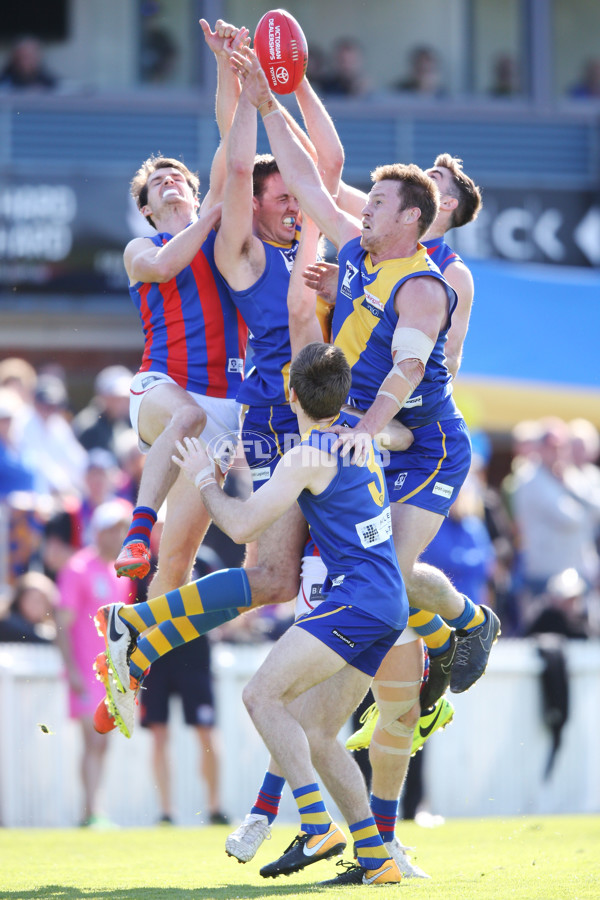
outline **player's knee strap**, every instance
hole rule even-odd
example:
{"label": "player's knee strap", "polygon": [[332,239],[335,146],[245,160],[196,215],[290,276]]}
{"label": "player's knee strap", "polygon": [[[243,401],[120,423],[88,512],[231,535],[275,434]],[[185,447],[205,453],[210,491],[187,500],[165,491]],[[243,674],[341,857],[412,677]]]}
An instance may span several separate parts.
{"label": "player's knee strap", "polygon": [[[395,729],[408,727],[396,721],[402,716],[409,712],[418,700],[421,680],[408,682],[374,682],[372,688],[380,714],[378,725],[380,729],[397,736],[404,736],[404,732]],[[411,725],[408,733],[412,734],[415,725]]]}

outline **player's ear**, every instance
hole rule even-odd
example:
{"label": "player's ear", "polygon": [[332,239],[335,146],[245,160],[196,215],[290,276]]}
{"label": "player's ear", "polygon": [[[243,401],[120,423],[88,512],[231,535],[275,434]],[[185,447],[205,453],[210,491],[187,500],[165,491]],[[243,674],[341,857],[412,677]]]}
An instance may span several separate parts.
{"label": "player's ear", "polygon": [[454,197],[450,195],[443,195],[440,199],[440,209],[443,209],[445,211],[452,211],[456,209],[458,205],[458,198]]}
{"label": "player's ear", "polygon": [[151,208],[149,204],[145,204],[144,206],[140,207],[140,211],[142,215],[146,218],[149,216],[152,216],[152,212]]}
{"label": "player's ear", "polygon": [[405,218],[405,224],[414,224],[421,216],[421,209],[418,207],[411,207],[404,210]]}

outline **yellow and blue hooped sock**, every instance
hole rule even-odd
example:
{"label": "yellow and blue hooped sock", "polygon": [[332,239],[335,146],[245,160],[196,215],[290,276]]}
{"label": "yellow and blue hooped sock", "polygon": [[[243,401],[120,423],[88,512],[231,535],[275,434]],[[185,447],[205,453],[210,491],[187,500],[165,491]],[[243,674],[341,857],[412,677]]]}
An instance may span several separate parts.
{"label": "yellow and blue hooped sock", "polygon": [[432,658],[440,655],[446,651],[450,646],[451,629],[439,615],[412,607],[410,607],[408,623],[423,640]]}
{"label": "yellow and blue hooped sock", "polygon": [[465,602],[465,607],[463,613],[457,618],[447,620],[449,625],[458,630],[470,631],[483,623],[486,617],[485,613],[480,606],[476,605],[466,596],[462,595]]}
{"label": "yellow and blue hooped sock", "polygon": [[370,870],[378,869],[384,861],[390,858],[380,835],[374,817],[369,818],[348,826],[354,841],[355,854],[359,865]]}
{"label": "yellow and blue hooped sock", "polygon": [[209,631],[240,615],[237,609],[215,611],[211,613],[187,617],[183,616],[154,625],[143,636],[139,637],[130,657],[130,674],[139,679],[148,667],[159,658],[181,644],[188,642]]}
{"label": "yellow and blue hooped sock", "polygon": [[216,572],[148,601],[122,607],[118,616],[137,632],[141,633],[155,625],[178,618],[187,617],[224,610],[246,608],[251,605],[251,589],[245,569],[231,568]]}
{"label": "yellow and blue hooped sock", "polygon": [[332,821],[327,811],[317,783],[312,783],[292,791],[297,804],[301,821],[301,830],[308,834],[325,834],[328,830]]}

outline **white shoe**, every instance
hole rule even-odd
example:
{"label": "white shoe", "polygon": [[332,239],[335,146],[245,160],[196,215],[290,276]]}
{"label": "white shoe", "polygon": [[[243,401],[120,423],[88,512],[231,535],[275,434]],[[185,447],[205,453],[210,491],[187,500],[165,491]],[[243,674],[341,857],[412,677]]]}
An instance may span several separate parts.
{"label": "white shoe", "polygon": [[122,602],[99,607],[94,619],[98,633],[104,638],[110,674],[118,691],[124,694],[130,687],[129,656],[134,642],[130,631],[126,624],[120,619],[118,613],[125,606]]}
{"label": "white shoe", "polygon": [[402,846],[395,836],[392,841],[385,843],[385,847],[391,858],[395,861],[403,876],[407,878],[430,878],[430,876],[419,867],[413,864],[410,860],[406,851],[413,848],[409,848]]}
{"label": "white shoe", "polygon": [[110,715],[114,718],[115,723],[125,737],[130,738],[134,727],[134,711],[136,691],[130,688],[124,693],[117,691],[109,676],[108,665],[105,650],[97,655],[93,668],[96,672],[98,678],[104,685],[106,692],[106,699]]}
{"label": "white shoe", "polygon": [[265,815],[249,813],[237,830],[231,833],[226,839],[225,848],[227,854],[238,859],[242,863],[252,860],[264,840],[271,838],[271,828]]}

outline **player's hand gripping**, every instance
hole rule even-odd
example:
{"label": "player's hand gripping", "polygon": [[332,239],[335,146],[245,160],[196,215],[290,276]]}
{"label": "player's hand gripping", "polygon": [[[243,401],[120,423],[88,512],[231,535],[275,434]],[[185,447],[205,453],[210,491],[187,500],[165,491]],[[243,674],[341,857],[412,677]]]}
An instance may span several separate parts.
{"label": "player's hand gripping", "polygon": [[180,456],[171,456],[172,460],[185,474],[188,479],[198,488],[210,483],[216,483],[214,464],[209,458],[201,441],[196,437],[184,437],[183,442],[177,441],[175,446]]}
{"label": "player's hand gripping", "polygon": [[351,464],[356,465],[364,465],[368,458],[369,452],[372,446],[373,439],[369,432],[365,431],[359,422],[355,427],[350,429],[342,426],[332,426],[329,430],[337,434],[338,438],[331,448],[332,453],[339,449],[340,458],[345,458],[353,450],[353,454],[350,460]]}
{"label": "player's hand gripping", "polygon": [[230,59],[232,67],[242,84],[244,92],[251,103],[258,108],[264,103],[274,99],[271,93],[267,79],[261,67],[257,56],[251,48],[244,46],[241,50],[232,52]]}

